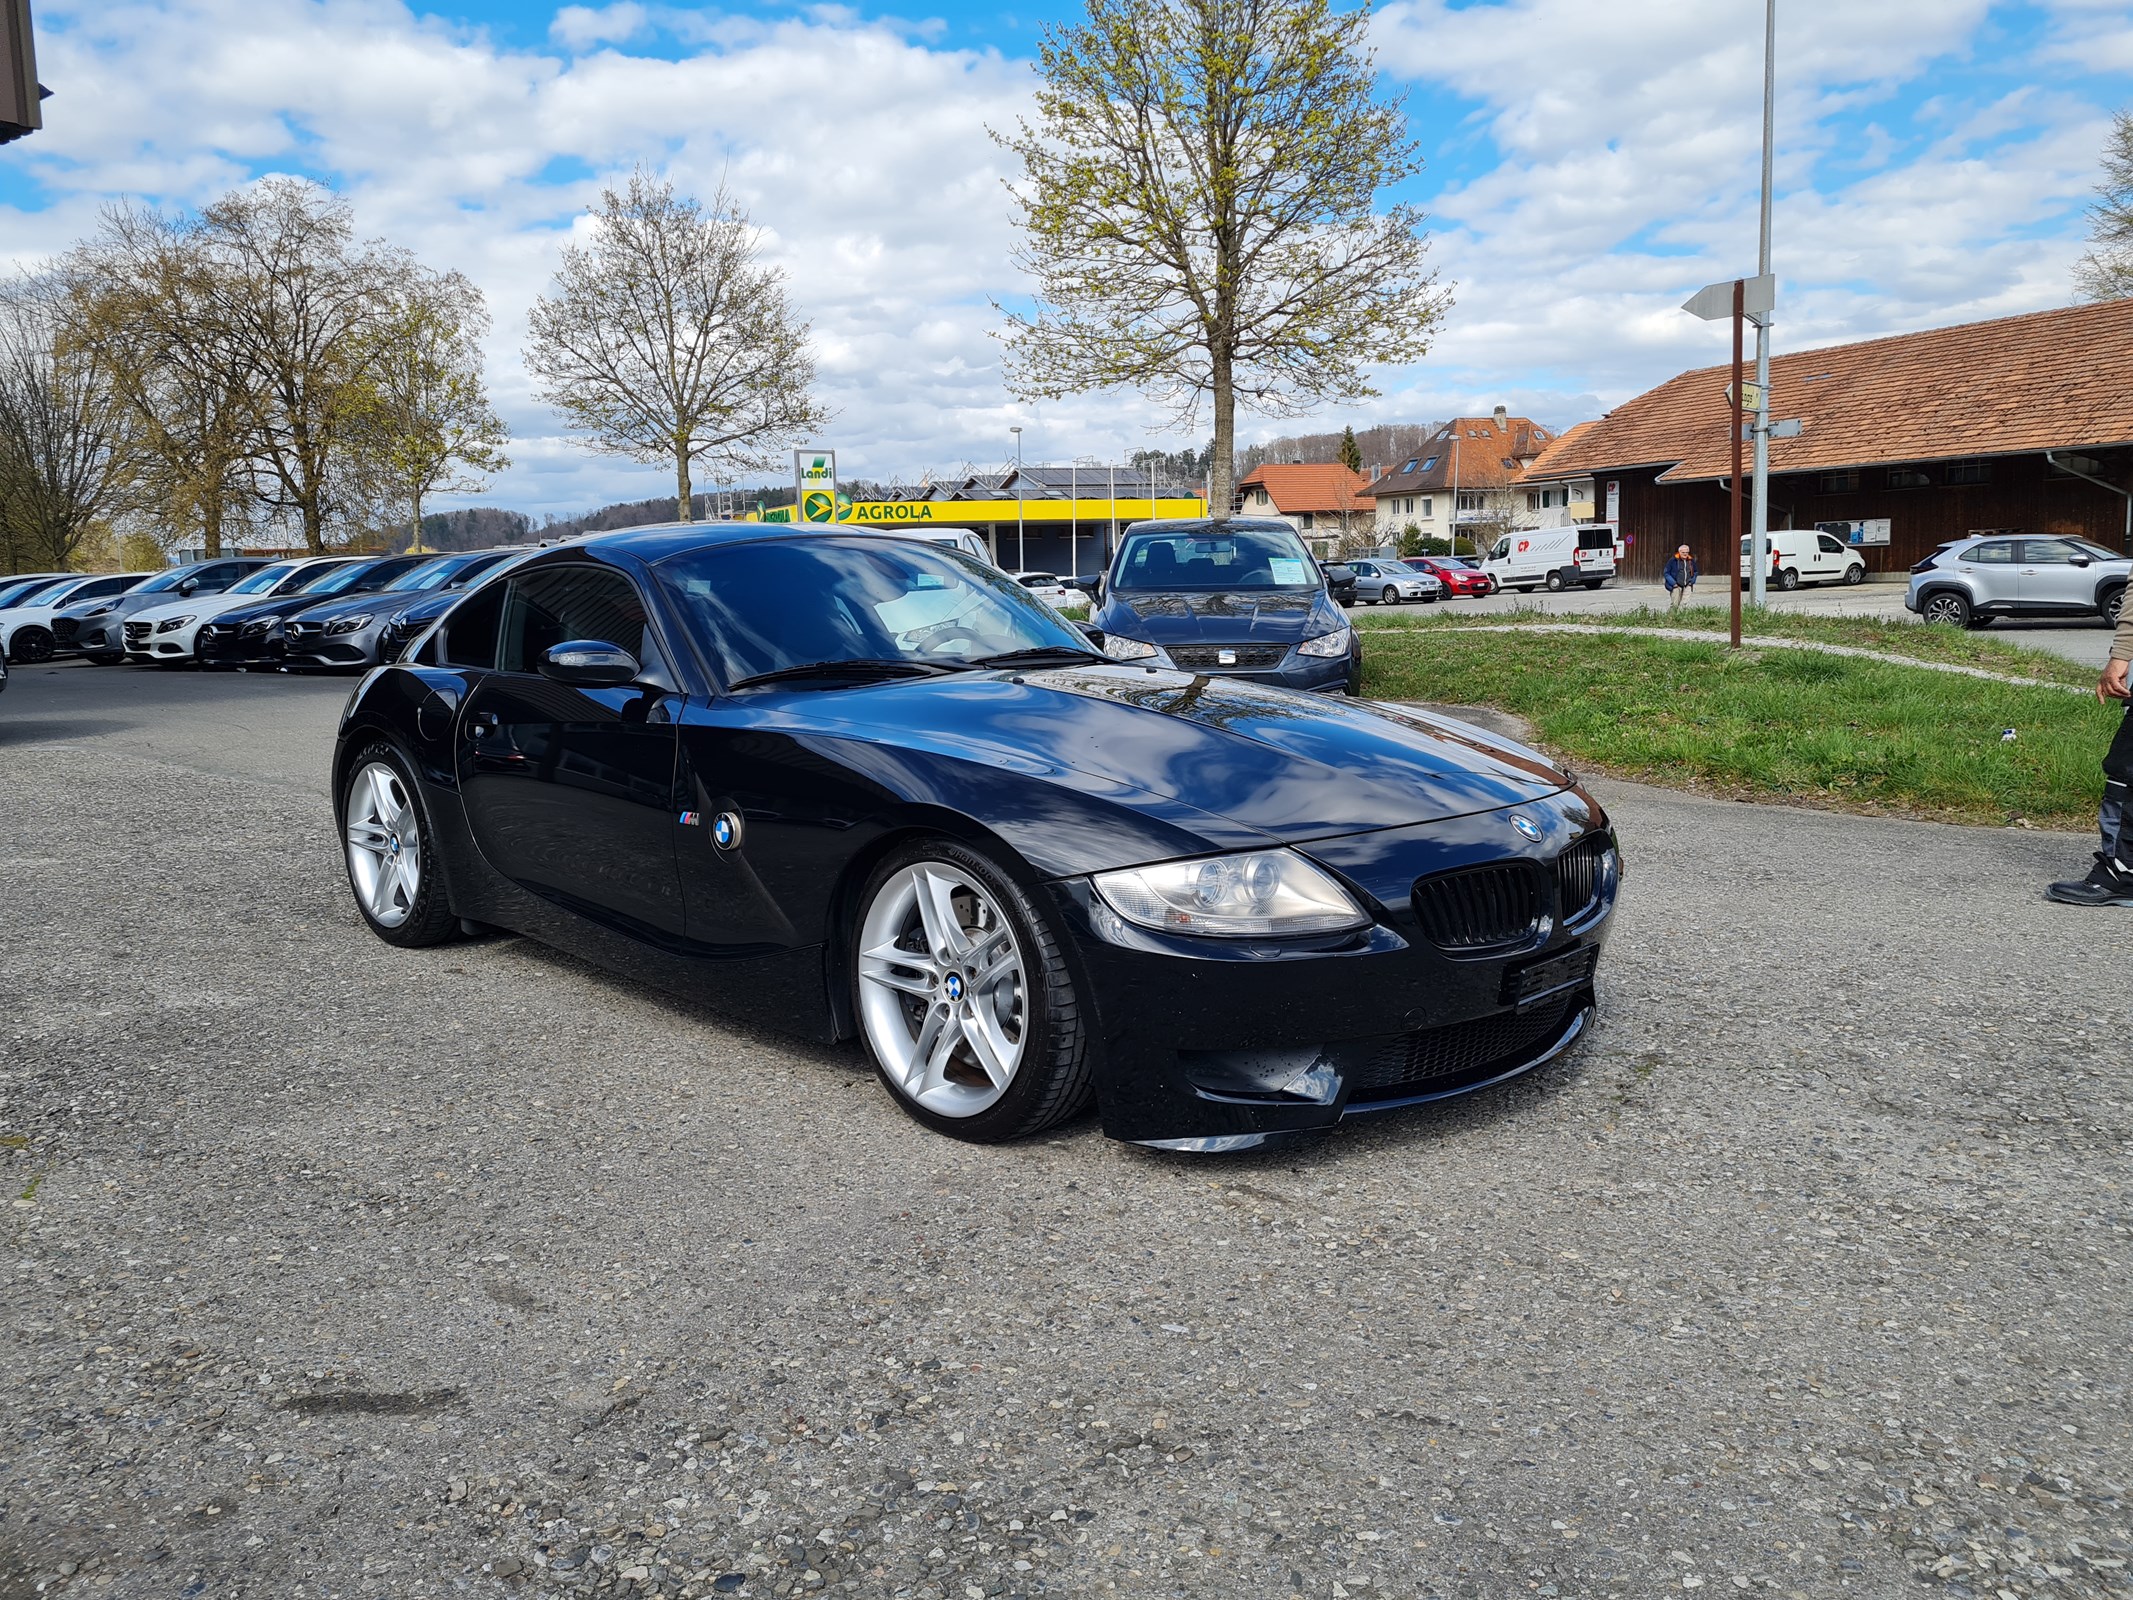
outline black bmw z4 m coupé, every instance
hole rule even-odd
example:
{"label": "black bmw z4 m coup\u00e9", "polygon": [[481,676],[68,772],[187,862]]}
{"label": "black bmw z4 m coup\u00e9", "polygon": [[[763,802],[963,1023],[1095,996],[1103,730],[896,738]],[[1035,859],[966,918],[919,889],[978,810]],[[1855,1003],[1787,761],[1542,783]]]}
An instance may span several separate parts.
{"label": "black bmw z4 m coup\u00e9", "polygon": [[784,1029],[862,1040],[897,1103],[930,1128],[986,1142],[1029,1134],[1094,1105],[1111,1136],[1182,1150],[1239,1149],[1355,1114],[1474,1090],[1550,1061],[1590,1027],[1596,962],[1621,879],[1615,837],[1599,804],[1533,751],[1419,712],[1107,659],[1088,637],[1007,576],[951,549],[881,534],[730,525],[636,529],[554,546],[478,584],[398,661],[363,678],[344,712],[331,774],[351,887],[370,927],[396,945],[432,945],[482,925],[504,927]]}

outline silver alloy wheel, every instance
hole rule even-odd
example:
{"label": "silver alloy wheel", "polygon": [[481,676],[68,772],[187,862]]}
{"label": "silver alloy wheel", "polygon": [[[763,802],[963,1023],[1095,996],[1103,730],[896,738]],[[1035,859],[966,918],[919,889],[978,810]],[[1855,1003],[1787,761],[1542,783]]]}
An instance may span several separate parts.
{"label": "silver alloy wheel", "polygon": [[1925,603],[1923,614],[1925,620],[1929,622],[1961,624],[1966,620],[1967,608],[1958,596],[1943,592],[1929,597]]}
{"label": "silver alloy wheel", "polygon": [[350,784],[347,807],[346,844],[348,868],[355,891],[372,918],[382,927],[397,928],[411,915],[421,887],[420,841],[418,816],[400,774],[383,762],[370,762],[357,771]]}
{"label": "silver alloy wheel", "polygon": [[937,1115],[960,1118],[978,1115],[996,1104],[1011,1085],[1025,1054],[1029,1023],[1024,960],[1015,933],[989,892],[961,869],[941,861],[921,861],[898,870],[880,885],[865,914],[859,937],[858,990],[862,1024],[877,1060],[907,1098]]}

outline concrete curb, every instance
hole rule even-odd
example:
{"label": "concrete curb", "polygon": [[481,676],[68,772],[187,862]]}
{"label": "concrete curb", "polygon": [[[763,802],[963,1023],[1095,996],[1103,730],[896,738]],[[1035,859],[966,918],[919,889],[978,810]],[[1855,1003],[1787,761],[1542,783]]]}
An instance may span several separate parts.
{"label": "concrete curb", "polygon": [[[1755,635],[1743,637],[1743,646],[1790,648],[1869,660],[2018,686],[2042,688],[2083,695],[2093,694],[2090,689],[2042,680],[2016,677],[1956,663],[1932,662],[1865,649],[1822,642]],[[1538,632],[1595,635],[1625,635],[1706,643],[1723,642],[1728,636],[1705,631],[1560,623],[1460,624],[1442,626],[1428,625],[1360,630],[1364,635],[1406,633],[1523,633]]]}

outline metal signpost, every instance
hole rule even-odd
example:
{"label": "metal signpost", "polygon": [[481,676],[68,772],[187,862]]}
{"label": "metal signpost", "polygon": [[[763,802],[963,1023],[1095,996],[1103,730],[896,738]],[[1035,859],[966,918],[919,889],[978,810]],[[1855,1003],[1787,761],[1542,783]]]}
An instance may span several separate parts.
{"label": "metal signpost", "polygon": [[[1748,384],[1743,381],[1743,323],[1758,312],[1767,313],[1774,302],[1774,278],[1766,274],[1750,279],[1737,279],[1707,285],[1682,305],[1684,310],[1707,321],[1729,316],[1732,321],[1732,380],[1725,391],[1731,438],[1731,534],[1727,557],[1732,573],[1732,644],[1739,647],[1741,626],[1742,444],[1751,395],[1758,425],[1767,407],[1767,381]],[[1761,603],[1763,588],[1760,578],[1761,547],[1767,540],[1759,537],[1749,560],[1755,601]],[[1757,455],[1762,460],[1763,442],[1758,428]]]}

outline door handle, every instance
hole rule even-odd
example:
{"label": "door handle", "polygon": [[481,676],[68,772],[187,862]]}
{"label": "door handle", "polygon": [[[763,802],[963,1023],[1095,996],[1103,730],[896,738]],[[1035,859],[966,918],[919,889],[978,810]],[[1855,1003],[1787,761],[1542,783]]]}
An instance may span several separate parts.
{"label": "door handle", "polygon": [[500,721],[495,713],[487,711],[478,711],[469,716],[467,726],[469,739],[479,740],[496,732]]}

